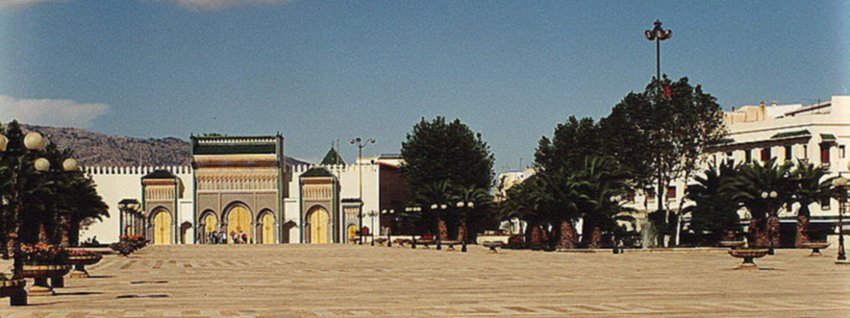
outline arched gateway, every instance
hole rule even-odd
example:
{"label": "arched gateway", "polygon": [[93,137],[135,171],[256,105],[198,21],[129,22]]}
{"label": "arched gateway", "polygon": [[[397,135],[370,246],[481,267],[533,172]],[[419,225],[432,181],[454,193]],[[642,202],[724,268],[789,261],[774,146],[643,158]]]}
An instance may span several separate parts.
{"label": "arched gateway", "polygon": [[172,240],[172,216],[167,210],[162,209],[154,213],[153,219],[153,241],[154,245],[167,245],[171,244]]}
{"label": "arched gateway", "polygon": [[309,243],[314,244],[325,244],[329,243],[329,229],[330,231],[329,216],[328,211],[321,207],[315,207],[308,213],[309,235]]}
{"label": "arched gateway", "polygon": [[231,208],[227,214],[227,225],[228,243],[234,243],[232,236],[235,235],[248,237],[245,243],[252,242],[252,235],[251,231],[252,227],[251,220],[251,214],[247,208],[241,205],[236,205]]}

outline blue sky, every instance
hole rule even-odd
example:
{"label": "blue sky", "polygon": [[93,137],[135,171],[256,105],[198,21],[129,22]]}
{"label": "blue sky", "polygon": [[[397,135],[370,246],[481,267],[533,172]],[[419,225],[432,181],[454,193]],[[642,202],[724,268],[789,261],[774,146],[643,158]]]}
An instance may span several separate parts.
{"label": "blue sky", "polygon": [[662,44],[662,71],[673,77],[687,76],[717,98],[725,108],[773,100],[783,103],[810,103],[850,89],[850,22],[850,7],[838,1],[699,1],[469,1],[149,0],[94,1],[0,0],[0,121],[16,117],[43,124],[81,127],[104,133],[143,137],[188,137],[189,133],[262,134],[284,133],[289,156],[318,160],[334,140],[341,139],[343,155],[350,159],[357,151],[344,143],[353,136],[376,137],[379,142],[365,154],[397,153],[405,136],[421,117],[457,117],[481,133],[497,157],[497,170],[519,167],[521,157],[527,165],[540,136],[550,135],[555,125],[571,115],[601,117],[628,92],[641,90],[655,72],[654,45],[641,35],[658,18],[673,32],[673,38]]}

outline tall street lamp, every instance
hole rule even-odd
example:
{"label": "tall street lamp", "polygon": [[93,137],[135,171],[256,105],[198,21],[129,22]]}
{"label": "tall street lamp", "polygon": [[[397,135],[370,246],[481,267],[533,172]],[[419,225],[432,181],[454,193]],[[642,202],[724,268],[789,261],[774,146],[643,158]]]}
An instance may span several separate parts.
{"label": "tall street lamp", "polygon": [[669,39],[672,35],[672,31],[661,28],[662,23],[659,19],[654,22],[654,28],[651,30],[646,30],[645,33],[647,40],[656,42],[656,61],[657,75],[656,80],[660,82],[661,78],[660,65],[660,42]]}
{"label": "tall street lamp", "polygon": [[[359,230],[362,230],[363,226],[363,205],[364,205],[362,197],[362,163],[361,165],[362,157],[362,149],[370,144],[375,144],[376,140],[375,138],[370,138],[366,140],[359,137],[350,140],[349,142],[351,145],[355,145],[358,149],[358,155],[356,164],[358,168],[358,198],[360,201],[360,205],[358,213],[359,223]],[[359,244],[363,245],[362,238],[359,240]]]}
{"label": "tall street lamp", "polygon": [[[9,139],[4,135],[0,134],[0,152],[7,153],[13,157],[12,166],[9,167],[12,174],[11,180],[12,184],[12,193],[13,197],[10,203],[15,203],[15,211],[12,223],[12,232],[8,233],[9,239],[13,240],[13,280],[23,279],[23,256],[21,252],[20,231],[20,221],[24,214],[23,205],[24,200],[23,195],[26,189],[22,189],[24,183],[20,178],[25,176],[25,172],[31,168],[24,165],[26,157],[30,151],[37,154],[45,150],[47,141],[40,133],[32,131],[23,136],[23,148],[8,149],[9,143]],[[38,173],[43,173],[49,171],[51,162],[42,156],[33,161],[33,168]],[[77,161],[69,157],[62,162],[62,168],[66,171],[73,171],[77,169]],[[13,297],[11,304],[12,306],[27,305],[26,293],[22,293]]]}
{"label": "tall street lamp", "polygon": [[[836,197],[839,201],[838,224],[839,239],[838,254],[835,264],[848,264],[846,257],[843,236],[843,215],[845,210],[845,206],[847,194],[847,189],[848,179],[840,176],[838,178],[834,179],[832,183],[835,188],[835,193]],[[850,164],[848,164],[848,168],[850,168]]]}

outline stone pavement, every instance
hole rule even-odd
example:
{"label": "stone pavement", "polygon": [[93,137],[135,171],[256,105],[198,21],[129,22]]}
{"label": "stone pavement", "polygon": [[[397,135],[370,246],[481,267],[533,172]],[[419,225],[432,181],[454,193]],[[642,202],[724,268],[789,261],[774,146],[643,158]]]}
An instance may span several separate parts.
{"label": "stone pavement", "polygon": [[835,248],[826,249],[823,257],[808,257],[804,250],[779,250],[777,254],[757,261],[763,268],[758,271],[732,271],[739,262],[720,250],[677,252],[630,252],[624,255],[606,253],[555,253],[505,250],[501,255],[489,255],[484,248],[472,246],[469,253],[430,250],[341,245],[310,246],[298,245],[246,246],[151,246],[127,258],[110,255],[89,270],[93,277],[88,279],[66,279],[67,288],[57,289],[58,296],[31,298],[29,307],[9,307],[7,298],[0,304],[0,317],[407,317],[414,316],[447,317],[467,316],[472,317],[850,317],[850,266],[834,266]]}

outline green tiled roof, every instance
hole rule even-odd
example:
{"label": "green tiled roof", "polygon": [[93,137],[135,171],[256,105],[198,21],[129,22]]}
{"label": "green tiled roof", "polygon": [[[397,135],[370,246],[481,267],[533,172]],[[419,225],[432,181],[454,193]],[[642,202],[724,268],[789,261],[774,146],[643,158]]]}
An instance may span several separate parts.
{"label": "green tiled roof", "polygon": [[794,131],[784,132],[778,133],[772,136],[771,139],[777,139],[795,137],[800,137],[811,136],[811,133],[807,130],[797,130],[799,131]]}
{"label": "green tiled roof", "polygon": [[142,177],[142,179],[176,179],[177,177],[173,174],[167,170],[161,170],[163,169],[159,170],[156,170]]}
{"label": "green tiled roof", "polygon": [[198,155],[238,154],[276,154],[278,136],[248,136],[244,137],[232,136],[206,136],[204,137],[193,137],[193,154]]}
{"label": "green tiled roof", "polygon": [[274,144],[241,144],[239,145],[195,145],[193,152],[193,154],[198,155],[232,154],[276,154],[276,148]]}
{"label": "green tiled roof", "polygon": [[334,176],[331,172],[324,168],[316,167],[314,167],[301,174],[301,177],[332,177]]}
{"label": "green tiled roof", "polygon": [[821,137],[823,141],[835,141],[836,139],[835,135],[831,134],[820,134]]}
{"label": "green tiled roof", "polygon": [[331,148],[327,153],[324,158],[321,162],[322,165],[345,164],[341,157],[338,153],[334,148]]}

